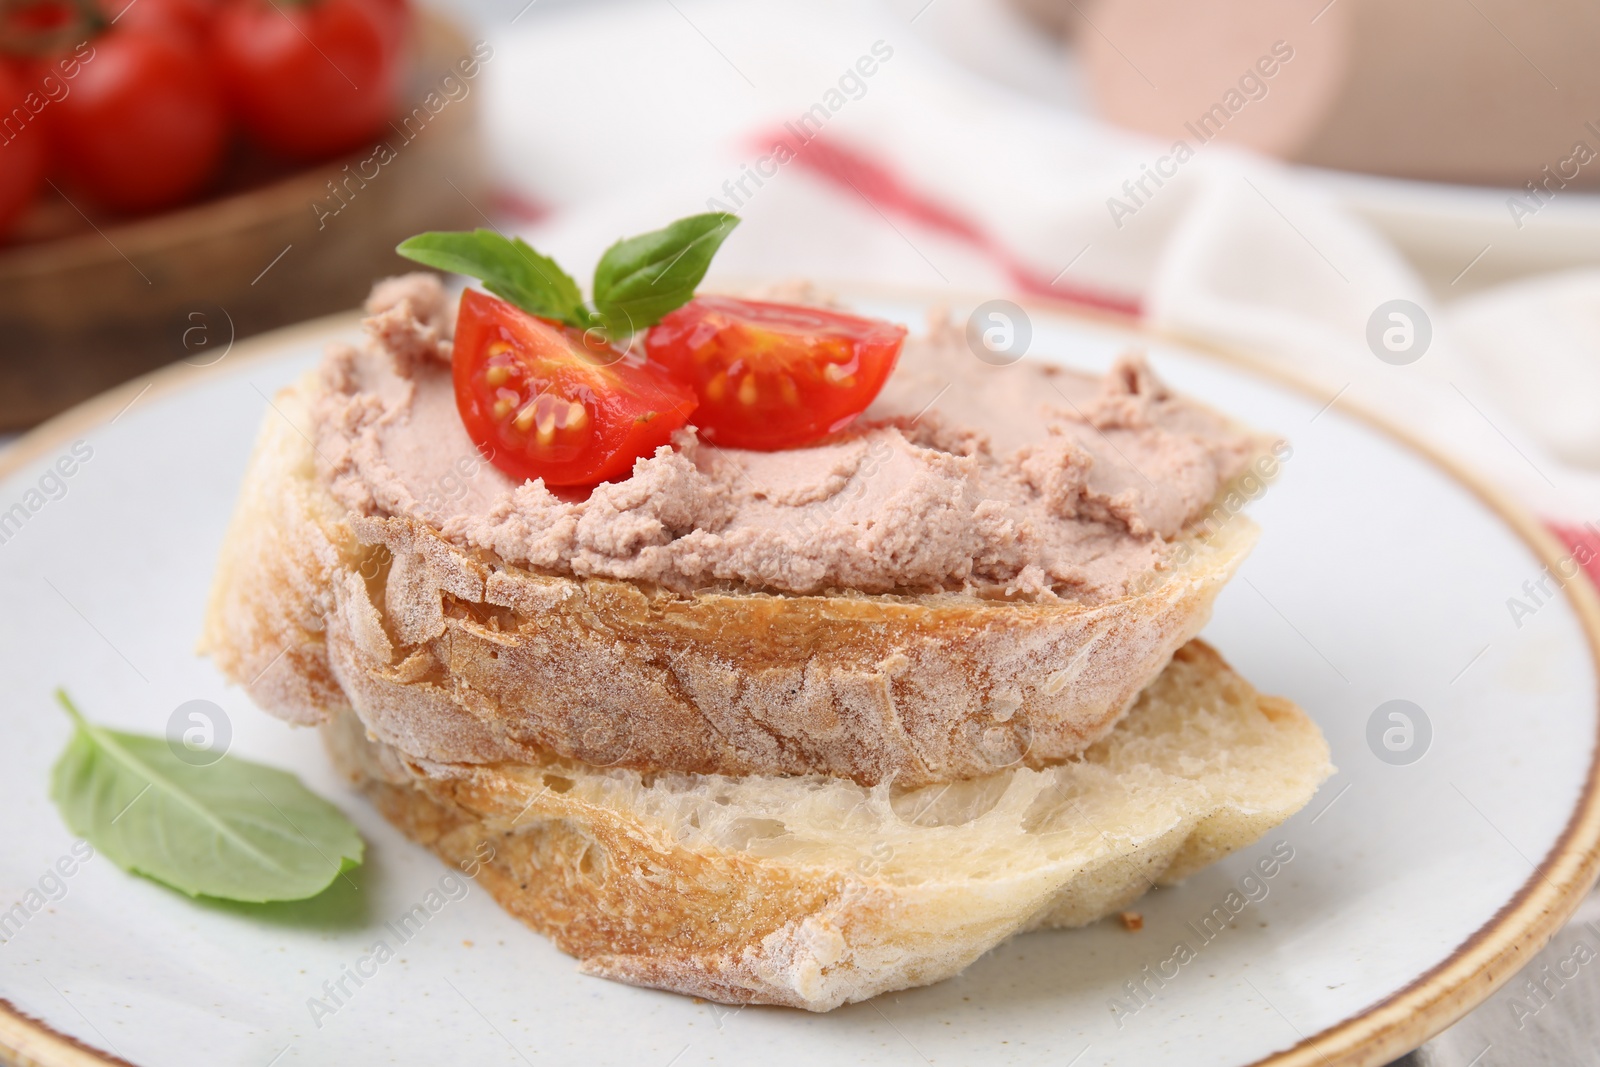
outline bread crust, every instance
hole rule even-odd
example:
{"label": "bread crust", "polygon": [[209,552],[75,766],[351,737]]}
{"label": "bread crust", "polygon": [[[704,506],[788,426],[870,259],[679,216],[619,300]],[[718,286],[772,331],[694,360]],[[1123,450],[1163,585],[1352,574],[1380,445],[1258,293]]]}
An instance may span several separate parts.
{"label": "bread crust", "polygon": [[692,775],[657,779],[622,770],[590,768],[550,755],[528,764],[443,765],[413,758],[370,738],[354,714],[336,715],[323,730],[331,756],[401,831],[476,877],[508,911],[577,958],[586,973],[730,1003],[779,1004],[816,1011],[949,977],[1016,932],[1079,925],[1125,909],[1154,884],[1167,885],[1253,841],[1305,804],[1329,772],[1327,744],[1305,714],[1289,702],[1259,695],[1198,640],[1183,648],[1118,727],[1080,760],[1041,772],[1018,768],[944,790],[865,789],[836,779],[759,777],[738,781]]}
{"label": "bread crust", "polygon": [[458,547],[412,517],[346,517],[317,478],[306,422],[310,380],[281,394],[263,426],[215,581],[202,647],[261,705],[292,722],[319,723],[349,705],[378,739],[414,756],[449,764],[526,760],[548,751],[593,765],[718,774],[822,774],[907,787],[983,775],[1013,765],[1041,766],[1078,754],[1113,727],[1140,691],[1207,621],[1214,598],[1254,542],[1255,527],[1240,515],[1208,535],[1193,535],[1187,559],[1137,595],[1091,606],[1065,601],[1010,603],[957,594],[796,596],[755,593],[680,594],[618,580],[540,575]]}

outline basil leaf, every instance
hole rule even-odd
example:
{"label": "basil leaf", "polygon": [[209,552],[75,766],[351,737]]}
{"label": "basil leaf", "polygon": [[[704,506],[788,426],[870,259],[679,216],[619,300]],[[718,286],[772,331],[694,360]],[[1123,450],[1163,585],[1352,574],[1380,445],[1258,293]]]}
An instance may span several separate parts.
{"label": "basil leaf", "polygon": [[604,253],[594,273],[593,298],[602,323],[614,340],[655,324],[666,314],[691,300],[718,248],[741,220],[727,213],[709,213],[683,218],[662,229],[616,242]]}
{"label": "basil leaf", "polygon": [[87,722],[60,689],[56,694],[77,728],[53,770],[51,794],[69,828],[118,865],[190,894],[250,902],[297,900],[317,895],[347,868],[361,862],[364,844],[352,824],[331,804],[310,792],[292,774],[226,755],[211,765],[195,766],[178,759],[164,739],[109,730]]}
{"label": "basil leaf", "polygon": [[396,250],[400,255],[439,270],[468,275],[482,280],[486,289],[534,315],[585,328],[594,323],[575,281],[548,257],[541,255],[520,238],[508,238],[494,231],[481,228],[471,232],[426,232],[403,241]]}

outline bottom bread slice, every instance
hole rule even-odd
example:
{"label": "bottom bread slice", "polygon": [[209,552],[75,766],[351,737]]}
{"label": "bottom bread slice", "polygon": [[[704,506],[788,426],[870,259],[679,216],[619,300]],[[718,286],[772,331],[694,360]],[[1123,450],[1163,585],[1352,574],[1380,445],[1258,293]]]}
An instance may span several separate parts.
{"label": "bottom bread slice", "polygon": [[1020,766],[977,779],[905,790],[824,777],[656,774],[586,765],[553,756],[536,764],[446,765],[417,760],[368,737],[359,719],[347,711],[322,728],[331,754],[402,831],[452,863],[482,863],[477,878],[508,911],[578,958],[584,972],[725,1002],[787,1005],[817,1011],[950,977],[1006,938],[1032,928],[1082,925],[1126,907],[1153,885],[1168,885],[1256,839],[1304,806],[1332,769],[1327,745],[1311,718],[1289,701],[1259,694],[1207,646],[1197,640],[1183,647],[1115,730],[1077,760],[1038,771]]}

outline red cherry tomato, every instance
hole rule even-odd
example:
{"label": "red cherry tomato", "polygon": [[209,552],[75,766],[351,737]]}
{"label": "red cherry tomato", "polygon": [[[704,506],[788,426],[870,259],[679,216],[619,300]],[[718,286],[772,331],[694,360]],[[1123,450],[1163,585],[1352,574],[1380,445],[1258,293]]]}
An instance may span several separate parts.
{"label": "red cherry tomato", "polygon": [[388,15],[397,45],[403,49],[409,40],[414,22],[414,13],[409,0],[376,0]]}
{"label": "red cherry tomato", "polygon": [[269,0],[229,0],[213,27],[213,40],[221,74],[245,127],[265,147],[295,159],[314,159],[353,149],[384,130],[399,110],[401,80],[400,53],[404,31],[390,0],[316,0],[276,4]]}
{"label": "red cherry tomato", "polygon": [[652,364],[602,345],[592,345],[574,331],[535,317],[503,301],[469,289],[462,295],[453,350],[453,376],[457,405],[470,437],[497,466],[518,480],[543,478],[549,486],[590,485],[628,473],[637,458],[649,456],[686,422],[696,403],[693,394]]}
{"label": "red cherry tomato", "polygon": [[[0,240],[34,200],[43,186],[48,162],[48,152],[43,131],[31,123],[18,129],[11,129],[0,123]],[[26,115],[24,82],[8,67],[0,64],[0,116],[12,116],[19,107]]]}
{"label": "red cherry tomato", "polygon": [[112,31],[93,40],[94,58],[83,63],[66,96],[49,105],[50,130],[63,171],[71,184],[105,205],[122,211],[142,211],[171,206],[195,195],[217,172],[227,143],[228,115],[213,74],[199,46],[181,34],[131,29]]}
{"label": "red cherry tomato", "polygon": [[843,428],[872,402],[893,370],[907,330],[902,326],[822,309],[705,295],[668,314],[647,336],[648,357],[692,388],[700,401],[695,420],[704,438],[729,447],[771,451],[803,445]]}
{"label": "red cherry tomato", "polygon": [[[78,8],[73,0],[22,0],[14,5],[0,0],[0,41],[6,48],[0,52],[0,66],[6,67],[20,82],[24,94],[33,93],[35,106],[62,93],[59,62],[71,60],[72,46],[78,45],[80,56],[90,50],[88,39],[99,31],[90,14]],[[33,123],[47,123],[51,108],[47,104],[35,113]]]}
{"label": "red cherry tomato", "polygon": [[153,29],[187,33],[198,44],[204,45],[212,23],[218,11],[218,0],[99,0],[99,9],[116,30]]}

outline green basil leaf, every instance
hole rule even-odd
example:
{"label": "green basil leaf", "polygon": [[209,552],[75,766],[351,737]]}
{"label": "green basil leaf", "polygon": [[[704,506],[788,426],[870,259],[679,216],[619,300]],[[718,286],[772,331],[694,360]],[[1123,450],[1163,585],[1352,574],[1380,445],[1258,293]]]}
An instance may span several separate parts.
{"label": "green basil leaf", "polygon": [[118,865],[187,893],[250,902],[296,900],[316,896],[347,868],[361,863],[364,844],[354,827],[336,807],[307,790],[293,774],[226,755],[211,765],[194,766],[176,757],[165,738],[136,735],[99,727],[86,721],[61,690],[56,695],[75,723],[75,732],[53,769],[51,794],[69,828]]}
{"label": "green basil leaf", "polygon": [[662,229],[616,242],[604,253],[594,273],[593,298],[602,323],[613,340],[654,325],[666,314],[688,302],[704,276],[716,251],[741,220],[727,213],[709,213],[683,218]]}
{"label": "green basil leaf", "polygon": [[427,266],[480,279],[488,291],[507,300],[531,314],[585,328],[594,323],[575,281],[550,258],[542,255],[520,238],[507,238],[495,231],[481,228],[470,232],[427,232],[408,239],[397,246],[396,253]]}

